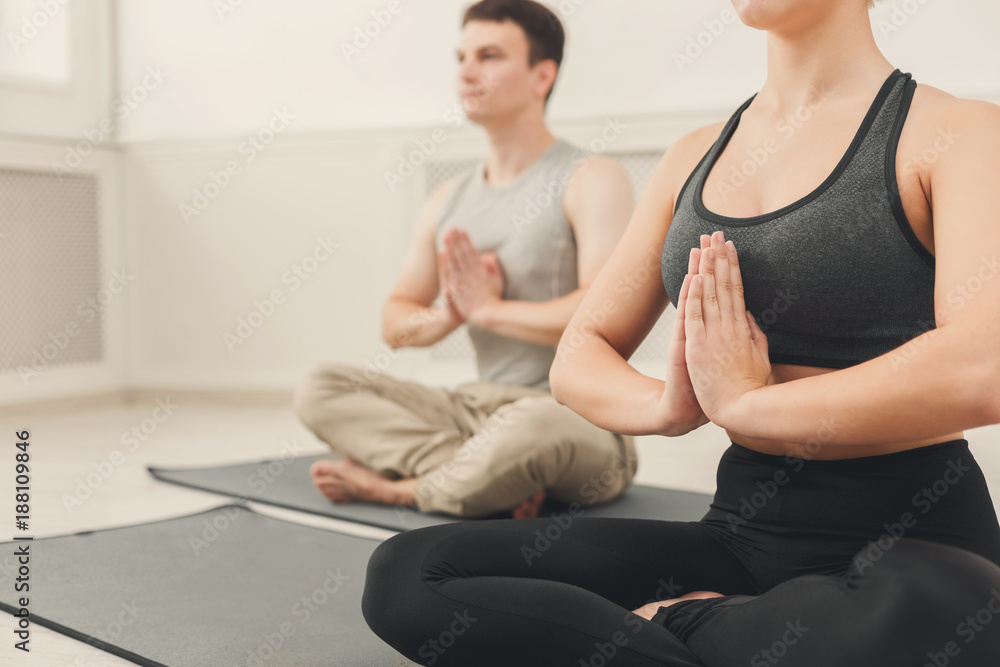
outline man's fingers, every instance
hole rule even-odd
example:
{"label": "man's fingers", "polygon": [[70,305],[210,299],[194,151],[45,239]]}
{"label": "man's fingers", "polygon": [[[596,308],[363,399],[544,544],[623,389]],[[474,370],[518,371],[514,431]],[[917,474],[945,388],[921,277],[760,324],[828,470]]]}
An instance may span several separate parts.
{"label": "man's fingers", "polygon": [[467,235],[463,233],[456,236],[456,247],[459,260],[463,270],[472,271],[479,262],[479,254],[472,245],[471,241]]}

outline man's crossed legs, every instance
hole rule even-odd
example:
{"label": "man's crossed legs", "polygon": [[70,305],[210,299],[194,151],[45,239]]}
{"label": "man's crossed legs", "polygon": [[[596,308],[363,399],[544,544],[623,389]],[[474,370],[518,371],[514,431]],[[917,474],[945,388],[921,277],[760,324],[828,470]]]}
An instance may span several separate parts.
{"label": "man's crossed legs", "polygon": [[515,517],[536,517],[546,496],[561,502],[587,506],[612,500],[627,491],[638,466],[633,437],[606,432],[559,403],[546,390],[487,382],[466,383],[452,390],[400,380],[383,373],[372,377],[357,366],[329,363],[318,366],[295,391],[295,408],[303,422],[344,459],[318,461],[310,471],[317,489],[333,502],[364,501],[390,505],[413,505],[424,511],[439,511],[471,519],[513,509]]}

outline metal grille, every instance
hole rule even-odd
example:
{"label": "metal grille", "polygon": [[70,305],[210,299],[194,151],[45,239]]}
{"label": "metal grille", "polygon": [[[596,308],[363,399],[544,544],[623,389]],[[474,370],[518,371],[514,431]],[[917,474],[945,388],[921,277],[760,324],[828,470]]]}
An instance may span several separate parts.
{"label": "metal grille", "polygon": [[96,177],[83,175],[56,175],[43,172],[0,169],[0,334],[0,371],[20,371],[25,379],[25,368],[38,372],[50,367],[102,360],[102,313],[110,295],[103,294],[99,282],[100,250],[98,186]]}
{"label": "metal grille", "polygon": [[[641,152],[615,153],[608,155],[617,160],[626,170],[632,183],[635,201],[639,199],[663,155],[662,151],[645,151]],[[637,361],[666,359],[669,341],[674,318],[673,310],[668,308],[647,337],[639,347],[631,359]],[[470,360],[475,358],[475,353],[467,332],[467,328],[463,326],[430,348],[430,359],[439,361]],[[478,160],[430,161],[425,168],[426,195],[430,195],[444,182],[467,171],[478,164]]]}

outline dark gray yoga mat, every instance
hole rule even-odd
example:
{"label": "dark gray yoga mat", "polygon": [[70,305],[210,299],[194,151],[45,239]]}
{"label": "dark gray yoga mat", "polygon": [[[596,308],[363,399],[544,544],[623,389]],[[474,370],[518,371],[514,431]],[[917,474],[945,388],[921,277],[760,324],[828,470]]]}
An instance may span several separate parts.
{"label": "dark gray yoga mat", "polygon": [[[404,507],[393,507],[362,503],[332,504],[313,487],[308,470],[315,460],[338,458],[330,453],[313,456],[268,460],[201,468],[183,468],[169,469],[153,466],[148,467],[151,474],[158,479],[189,487],[316,514],[399,531],[462,520],[442,513],[420,512]],[[713,498],[706,494],[640,485],[633,485],[623,497],[607,503],[583,508],[587,517],[636,518],[688,521],[697,521],[705,515]],[[569,511],[566,505],[548,501],[543,508],[542,516]],[[511,516],[507,513],[487,518],[501,518]]]}
{"label": "dark gray yoga mat", "polygon": [[[4,553],[12,554],[19,546],[28,545],[30,556],[30,593],[16,593],[13,585],[0,587],[0,609],[14,614],[19,596],[28,595],[31,621],[142,665],[161,667],[248,667],[344,665],[399,666],[412,664],[373,634],[363,620],[360,605],[368,559],[380,541],[300,525],[262,515],[240,505],[225,505],[197,514],[143,524],[0,545]],[[38,652],[37,639],[28,646]]]}

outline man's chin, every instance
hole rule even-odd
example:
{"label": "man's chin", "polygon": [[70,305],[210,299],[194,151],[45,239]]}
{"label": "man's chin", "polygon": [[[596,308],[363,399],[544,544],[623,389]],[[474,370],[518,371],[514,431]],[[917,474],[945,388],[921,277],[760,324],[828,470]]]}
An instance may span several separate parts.
{"label": "man's chin", "polygon": [[466,109],[465,114],[468,120],[473,123],[479,125],[483,125],[488,124],[491,118],[489,114],[482,113],[476,112],[470,112]]}

